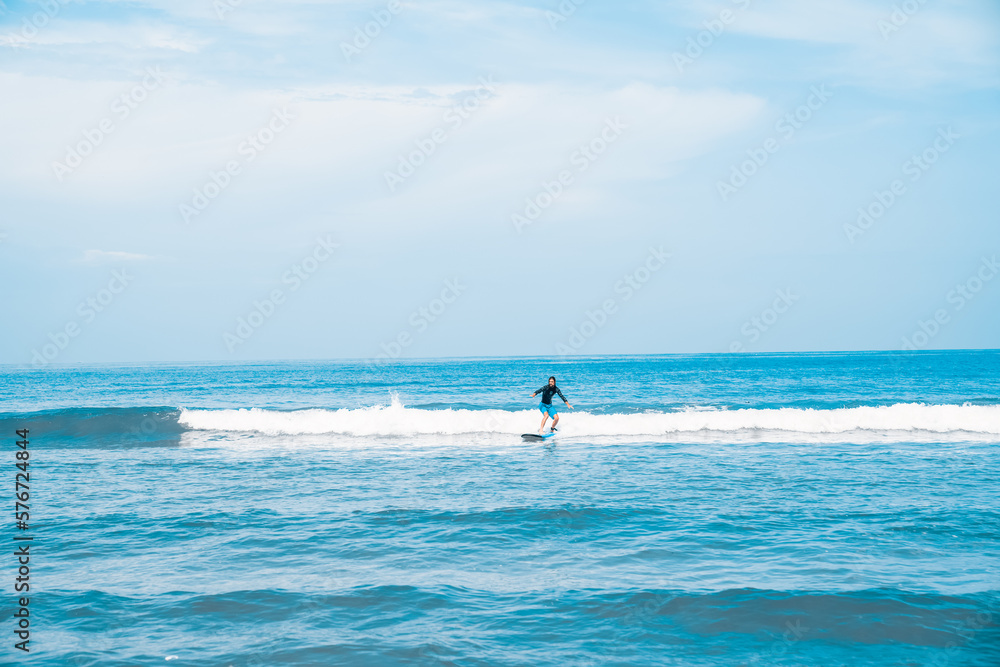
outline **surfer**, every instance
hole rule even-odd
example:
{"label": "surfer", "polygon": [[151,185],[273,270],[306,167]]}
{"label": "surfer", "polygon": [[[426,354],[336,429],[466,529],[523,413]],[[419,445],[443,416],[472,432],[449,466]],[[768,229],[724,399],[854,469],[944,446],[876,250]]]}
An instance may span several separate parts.
{"label": "surfer", "polygon": [[564,402],[568,408],[573,409],[573,406],[569,403],[556,384],[556,379],[553,375],[548,380],[548,384],[531,394],[532,398],[541,392],[542,396],[539,408],[543,415],[539,430],[539,434],[543,433],[548,416],[554,417],[551,428],[552,433],[556,431],[559,418],[556,408],[552,404],[552,397],[557,394]]}

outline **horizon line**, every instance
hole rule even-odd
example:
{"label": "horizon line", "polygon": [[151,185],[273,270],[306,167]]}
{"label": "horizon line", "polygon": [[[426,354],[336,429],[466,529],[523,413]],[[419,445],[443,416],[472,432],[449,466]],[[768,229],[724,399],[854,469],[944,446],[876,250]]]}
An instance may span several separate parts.
{"label": "horizon line", "polygon": [[0,363],[0,369],[16,369],[44,371],[50,368],[113,367],[190,366],[194,365],[217,366],[286,364],[293,363],[369,363],[374,366],[387,366],[422,362],[508,360],[549,360],[558,362],[624,358],[689,357],[734,357],[738,356],[759,357],[801,355],[910,355],[973,352],[981,353],[1000,352],[1000,348],[942,348],[938,349],[904,350],[898,349],[864,350],[840,350],[729,352],[615,353],[592,355],[489,355],[406,357],[380,360],[374,357],[286,358],[229,360],[220,359],[159,361],[105,361],[51,362],[41,367],[34,365],[30,362],[14,363]]}

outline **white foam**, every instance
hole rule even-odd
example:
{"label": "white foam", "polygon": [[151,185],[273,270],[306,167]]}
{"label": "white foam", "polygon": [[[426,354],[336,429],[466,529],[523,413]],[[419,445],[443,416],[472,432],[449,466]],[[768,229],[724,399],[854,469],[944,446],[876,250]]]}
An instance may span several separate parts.
{"label": "white foam", "polygon": [[[564,436],[644,436],[708,432],[737,433],[769,431],[809,434],[837,434],[861,431],[883,433],[1000,434],[1000,405],[935,405],[909,403],[891,405],[822,410],[790,408],[733,410],[690,408],[677,412],[659,412],[636,414],[595,414],[584,411],[564,411],[560,430]],[[270,435],[335,434],[354,436],[401,436],[485,433],[519,434],[537,428],[540,418],[538,410],[519,411],[450,409],[434,410],[407,408],[394,399],[390,405],[354,409],[281,411],[259,409],[217,410],[183,409],[179,419],[180,424],[192,430],[255,432]]]}

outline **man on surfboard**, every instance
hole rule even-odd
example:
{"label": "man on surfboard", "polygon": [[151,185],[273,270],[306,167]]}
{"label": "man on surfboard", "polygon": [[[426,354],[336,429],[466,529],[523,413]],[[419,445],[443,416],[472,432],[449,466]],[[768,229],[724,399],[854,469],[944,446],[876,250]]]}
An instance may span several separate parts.
{"label": "man on surfboard", "polygon": [[553,422],[551,428],[552,433],[556,431],[559,418],[556,408],[552,404],[552,397],[557,394],[571,410],[574,407],[569,403],[556,384],[556,379],[553,375],[549,377],[547,385],[534,392],[530,397],[534,397],[541,392],[542,396],[539,408],[543,415],[539,430],[539,434],[543,433],[548,416],[553,416]]}

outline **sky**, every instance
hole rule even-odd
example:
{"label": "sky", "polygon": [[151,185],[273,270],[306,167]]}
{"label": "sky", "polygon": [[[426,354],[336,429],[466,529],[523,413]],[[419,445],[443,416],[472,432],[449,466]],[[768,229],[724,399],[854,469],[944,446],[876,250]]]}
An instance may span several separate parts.
{"label": "sky", "polygon": [[0,262],[7,321],[0,334],[0,363],[42,366],[67,363],[489,356],[1000,348],[1000,229],[996,198],[1000,125],[1000,5],[993,0],[493,1],[258,2],[254,0],[86,1],[0,2]]}

